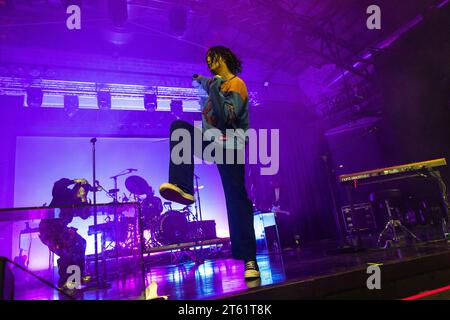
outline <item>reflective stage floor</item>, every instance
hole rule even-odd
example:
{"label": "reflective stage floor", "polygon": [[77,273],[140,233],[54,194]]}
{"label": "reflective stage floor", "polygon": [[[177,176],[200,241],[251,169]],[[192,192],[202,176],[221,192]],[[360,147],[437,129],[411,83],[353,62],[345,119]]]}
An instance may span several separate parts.
{"label": "reflective stage floor", "polygon": [[[191,258],[172,264],[168,256],[150,257],[146,259],[147,264],[146,285],[155,282],[158,286],[158,296],[168,296],[169,300],[226,299],[357,299],[400,299],[428,290],[450,285],[450,256],[450,244],[444,241],[432,241],[398,248],[369,250],[358,252],[344,252],[337,250],[339,242],[333,241],[322,241],[309,244],[303,247],[276,253],[267,253],[258,255],[258,261],[261,271],[261,281],[246,282],[243,277],[244,267],[242,262],[231,259],[228,252],[224,250],[197,265]],[[143,299],[143,277],[139,270],[132,271],[109,279],[107,288],[89,288],[73,297],[77,299],[94,300]],[[16,288],[15,299],[43,299],[48,300],[67,299],[55,290],[41,286],[37,288],[30,283]],[[367,278],[371,275],[366,272],[369,264],[380,264],[381,272],[381,290],[367,290]]]}

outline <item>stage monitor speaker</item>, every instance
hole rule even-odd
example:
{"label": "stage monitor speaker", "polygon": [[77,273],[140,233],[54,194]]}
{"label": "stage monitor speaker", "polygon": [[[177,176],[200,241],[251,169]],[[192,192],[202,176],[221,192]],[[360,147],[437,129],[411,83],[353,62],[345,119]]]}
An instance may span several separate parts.
{"label": "stage monitor speaker", "polygon": [[341,210],[345,227],[348,234],[352,233],[355,231],[373,231],[377,229],[377,225],[373,210],[371,203],[359,203],[353,205],[353,213],[350,206],[345,206],[341,207]]}

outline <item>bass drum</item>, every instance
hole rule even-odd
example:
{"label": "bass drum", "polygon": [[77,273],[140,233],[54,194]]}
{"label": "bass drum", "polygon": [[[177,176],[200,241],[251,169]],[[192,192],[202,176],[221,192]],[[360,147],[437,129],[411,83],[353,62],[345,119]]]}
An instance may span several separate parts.
{"label": "bass drum", "polygon": [[175,244],[184,242],[188,240],[188,222],[185,213],[178,211],[172,210],[163,214],[161,217],[158,233],[158,241],[164,245]]}

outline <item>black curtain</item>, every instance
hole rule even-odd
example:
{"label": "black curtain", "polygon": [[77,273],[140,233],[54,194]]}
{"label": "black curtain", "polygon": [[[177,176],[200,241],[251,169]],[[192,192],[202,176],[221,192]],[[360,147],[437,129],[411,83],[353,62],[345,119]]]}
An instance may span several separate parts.
{"label": "black curtain", "polygon": [[258,166],[250,166],[257,174],[255,194],[257,199],[256,203],[264,209],[269,207],[274,197],[273,190],[276,185],[280,185],[280,201],[281,209],[289,211],[290,215],[287,220],[294,233],[300,237],[300,241],[308,241],[336,237],[337,233],[327,169],[325,164],[327,149],[324,137],[324,131],[319,122],[314,121],[314,117],[308,114],[305,108],[299,105],[289,106],[290,105],[278,106],[270,105],[264,107],[251,110],[251,125],[255,128],[271,128],[280,130],[280,167],[277,176],[264,176],[260,175]]}
{"label": "black curtain", "polygon": [[[389,164],[398,164],[444,157],[450,159],[450,16],[450,7],[448,4],[444,9],[428,13],[421,24],[406,34],[390,47],[379,54],[375,60],[376,74],[381,85],[384,98],[384,117],[381,129],[385,138],[382,145],[384,154],[388,156]],[[448,168],[442,168],[445,177],[449,182],[450,172]]]}

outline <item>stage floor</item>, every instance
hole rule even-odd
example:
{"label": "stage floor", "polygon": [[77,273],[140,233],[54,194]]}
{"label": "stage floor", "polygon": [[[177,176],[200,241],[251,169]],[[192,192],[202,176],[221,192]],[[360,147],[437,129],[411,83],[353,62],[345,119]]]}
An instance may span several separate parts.
{"label": "stage floor", "polygon": [[[353,288],[366,286],[365,279],[369,276],[365,271],[369,264],[376,263],[388,266],[393,270],[391,274],[400,273],[403,278],[408,278],[408,270],[416,269],[430,264],[439,269],[439,263],[431,262],[425,259],[432,259],[449,263],[450,244],[444,241],[434,241],[397,248],[348,253],[336,252],[339,243],[335,241],[319,241],[300,248],[276,253],[259,254],[257,259],[261,270],[261,281],[246,282],[243,277],[244,267],[242,262],[231,259],[228,252],[224,251],[199,265],[191,260],[170,265],[170,261],[153,263],[147,266],[147,283],[156,282],[159,296],[168,296],[170,300],[221,299],[225,298],[264,299],[326,298],[349,289],[339,282],[352,281],[343,279],[350,276],[362,282]],[[87,290],[76,296],[77,299],[94,300],[142,299],[142,274],[138,272],[122,276],[120,279],[110,279],[110,288]],[[28,288],[19,288],[16,292],[16,299],[65,299],[55,290],[42,287],[38,289]],[[315,289],[311,289],[309,294],[304,288],[312,288],[321,281],[326,289],[322,288],[323,296]],[[296,287],[303,288],[301,296],[293,296],[291,290]],[[403,298],[402,293],[398,293],[396,298]],[[442,282],[442,286],[450,284]],[[414,287],[410,293],[415,293]],[[391,277],[390,281],[397,280]]]}

